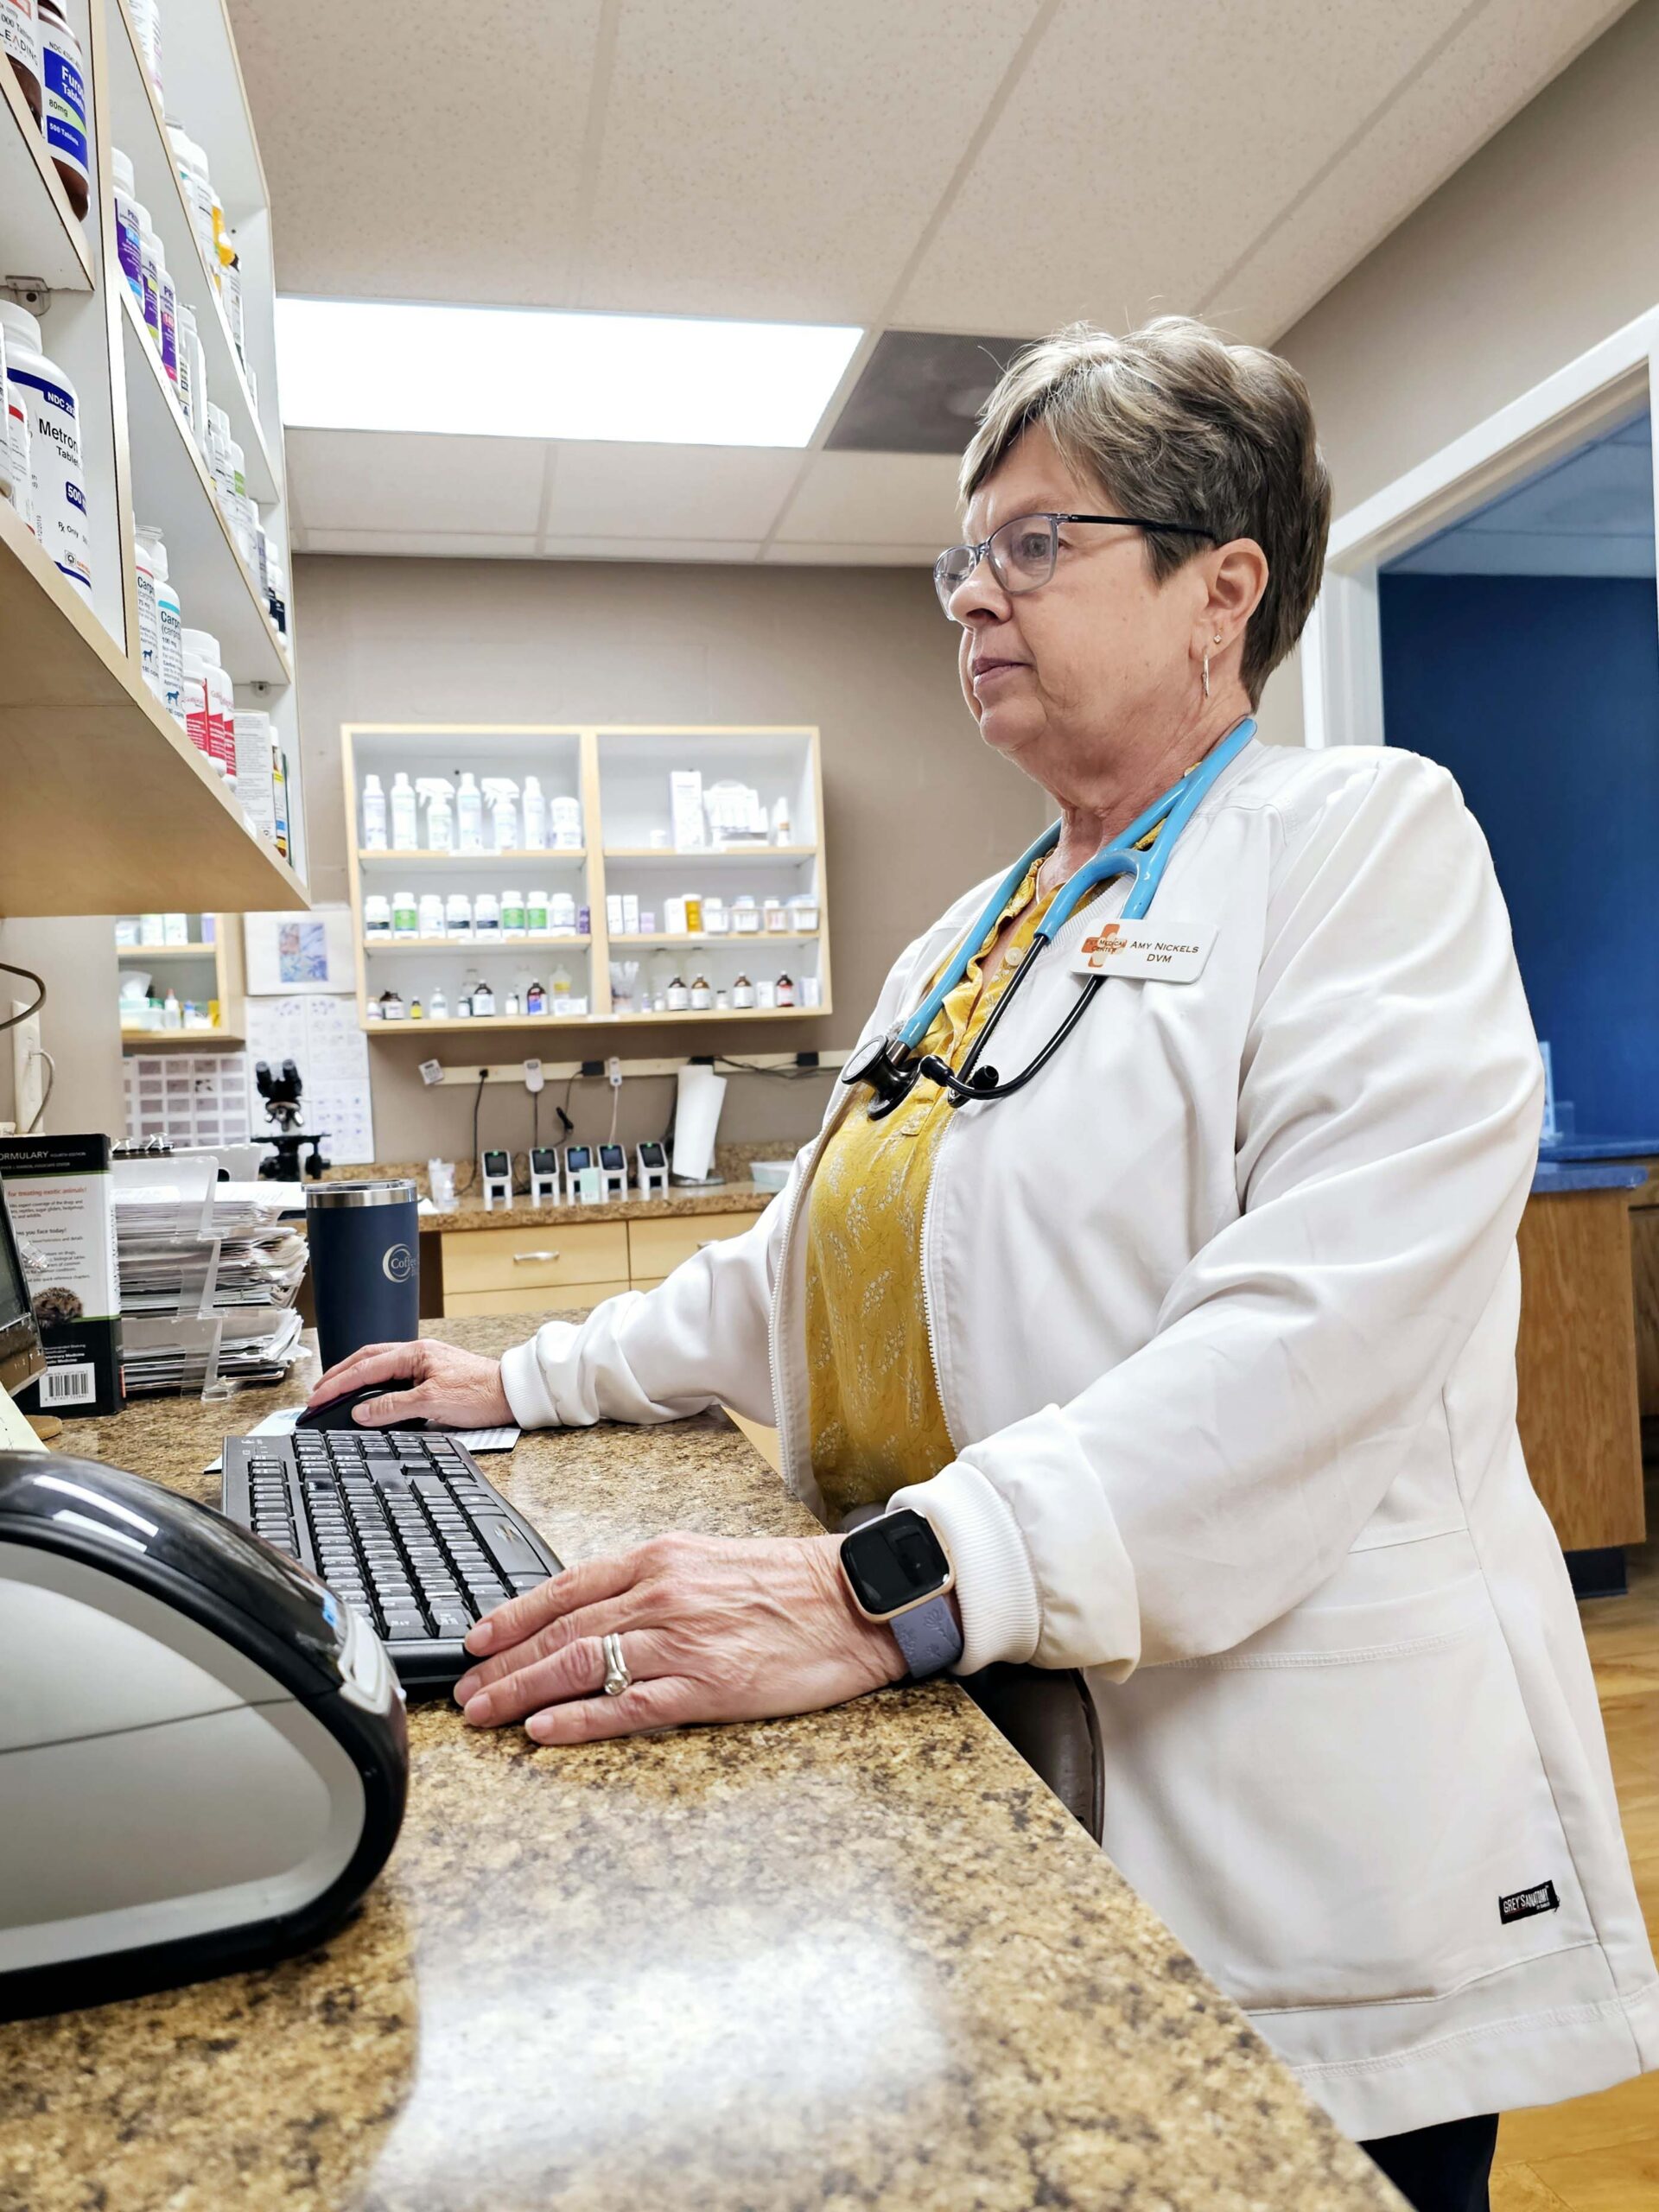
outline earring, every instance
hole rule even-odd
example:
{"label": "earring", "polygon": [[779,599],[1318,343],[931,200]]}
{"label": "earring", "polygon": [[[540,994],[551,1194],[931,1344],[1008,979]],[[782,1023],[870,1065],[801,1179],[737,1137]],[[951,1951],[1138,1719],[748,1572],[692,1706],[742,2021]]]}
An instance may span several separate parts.
{"label": "earring", "polygon": [[1207,702],[1211,696],[1210,666],[1210,654],[1207,648],[1203,656],[1201,676],[1203,696]]}

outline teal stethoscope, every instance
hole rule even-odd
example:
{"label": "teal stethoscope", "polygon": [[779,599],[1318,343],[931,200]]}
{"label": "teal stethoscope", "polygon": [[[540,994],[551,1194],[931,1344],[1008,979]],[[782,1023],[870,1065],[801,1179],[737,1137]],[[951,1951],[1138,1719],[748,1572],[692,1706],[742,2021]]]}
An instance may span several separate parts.
{"label": "teal stethoscope", "polygon": [[[1099,885],[1124,874],[1134,876],[1121,919],[1140,920],[1151,906],[1176,842],[1216,780],[1255,734],[1255,720],[1246,717],[1206,756],[1072,876],[1060,891],[958,1070],[937,1055],[914,1056],[945,1001],[1037,860],[1052,851],[1058,842],[1059,824],[1050,825],[1004,877],[930,995],[904,1023],[875,1041],[842,1070],[843,1084],[867,1084],[874,1092],[867,1110],[872,1121],[885,1117],[904,1102],[918,1078],[926,1077],[948,1092],[953,1105],[1004,1098],[1027,1084],[1057,1052],[1107,977],[1090,976],[1062,1022],[1022,1071],[1004,1083],[995,1068],[979,1065],[981,1053],[1026,975],[1086,896]],[[1135,849],[1154,830],[1160,832],[1150,850]]]}

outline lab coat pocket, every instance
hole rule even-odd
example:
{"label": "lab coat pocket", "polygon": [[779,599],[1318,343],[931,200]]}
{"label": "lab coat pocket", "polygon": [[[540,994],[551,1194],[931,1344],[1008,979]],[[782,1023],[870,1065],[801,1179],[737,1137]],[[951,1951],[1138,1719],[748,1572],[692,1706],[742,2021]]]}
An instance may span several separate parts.
{"label": "lab coat pocket", "polygon": [[[1134,1726],[1137,1751],[1156,1763],[1151,1783],[1171,1878],[1147,1885],[1151,1900],[1233,1997],[1253,2011],[1433,1999],[1531,1957],[1591,1939],[1582,1897],[1509,1653],[1482,1577],[1469,1573],[1439,1587],[1367,1604],[1306,1605],[1229,1654],[1145,1671],[1123,1688],[1140,1694]],[[1108,1745],[1106,1849],[1114,1853],[1113,1742]],[[1119,1860],[1132,1878],[1152,1839],[1144,1835]]]}

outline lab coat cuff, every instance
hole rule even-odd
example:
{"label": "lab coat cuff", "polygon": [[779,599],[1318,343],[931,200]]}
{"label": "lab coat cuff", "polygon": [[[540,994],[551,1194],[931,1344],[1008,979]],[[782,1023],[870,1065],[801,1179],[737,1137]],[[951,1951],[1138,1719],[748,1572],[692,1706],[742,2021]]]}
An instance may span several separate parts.
{"label": "lab coat cuff", "polygon": [[997,1662],[1028,1662],[1037,1647],[1040,1629],[1040,1609],[1036,1583],[1024,1538],[1006,1501],[980,1471],[958,1460],[926,1482],[898,1491],[890,1500],[890,1508],[909,1507],[929,1520],[953,1566],[964,1645],[953,1672],[971,1675]]}
{"label": "lab coat cuff", "polygon": [[[515,1422],[524,1430],[560,1426],[558,1412],[550,1391],[539,1353],[542,1333],[504,1353],[500,1363],[502,1388]],[[550,1325],[574,1333],[574,1324]]]}

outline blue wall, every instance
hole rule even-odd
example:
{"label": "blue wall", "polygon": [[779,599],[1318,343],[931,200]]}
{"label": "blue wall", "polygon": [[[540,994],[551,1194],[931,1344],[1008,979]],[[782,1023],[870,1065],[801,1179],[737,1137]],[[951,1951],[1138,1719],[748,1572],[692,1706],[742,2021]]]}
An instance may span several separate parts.
{"label": "blue wall", "polygon": [[1551,1043],[1558,1099],[1573,1101],[1579,1136],[1620,1138],[1659,1135],[1659,627],[1651,580],[1384,575],[1379,579],[1387,740],[1429,756],[1452,771],[1487,837],[1512,918],[1516,951],[1538,1034]]}

